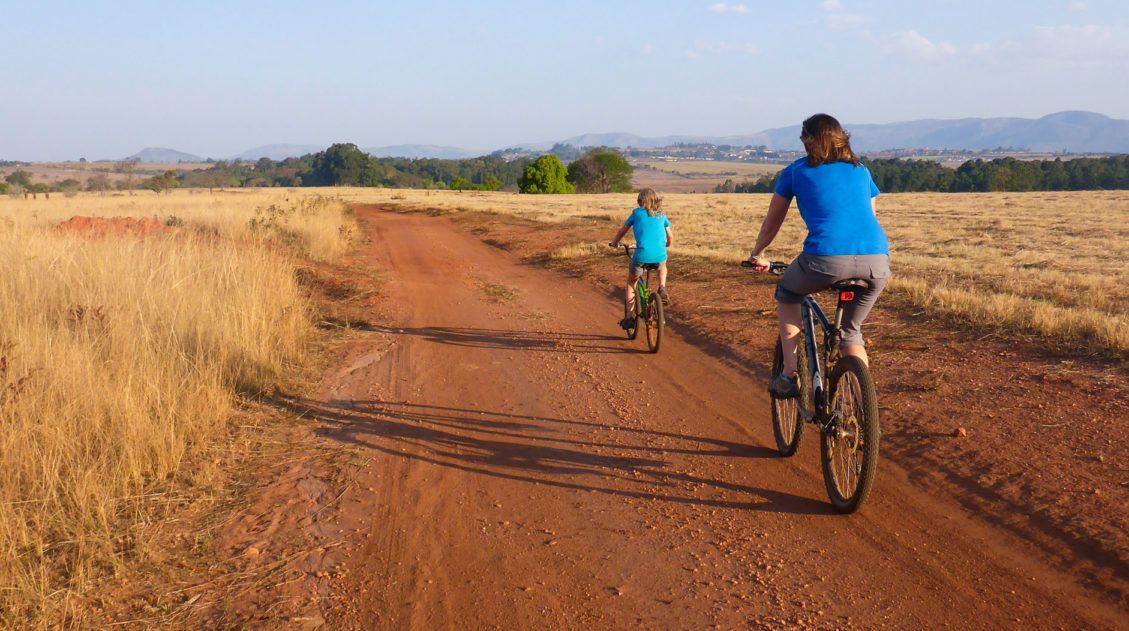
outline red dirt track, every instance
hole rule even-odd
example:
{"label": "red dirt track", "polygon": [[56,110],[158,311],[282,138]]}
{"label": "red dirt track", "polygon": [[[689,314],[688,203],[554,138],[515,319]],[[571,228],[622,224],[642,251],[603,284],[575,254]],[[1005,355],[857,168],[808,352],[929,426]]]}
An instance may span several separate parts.
{"label": "red dirt track", "polygon": [[322,442],[358,452],[357,479],[307,533],[313,541],[341,543],[310,563],[304,585],[322,597],[317,622],[333,629],[728,628],[1127,628],[1119,582],[1108,589],[1082,581],[1069,569],[1030,553],[1031,543],[976,516],[956,499],[928,491],[890,460],[880,460],[877,482],[868,504],[856,516],[835,515],[827,504],[813,432],[793,459],[775,455],[761,367],[743,367],[728,353],[681,337],[675,325],[658,355],[650,355],[643,340],[627,341],[615,325],[621,310],[613,296],[580,279],[525,264],[505,251],[484,244],[448,219],[357,207],[367,236],[362,259],[381,274],[383,309],[376,333],[350,348],[346,362],[326,380],[321,400],[291,402],[315,417]]}

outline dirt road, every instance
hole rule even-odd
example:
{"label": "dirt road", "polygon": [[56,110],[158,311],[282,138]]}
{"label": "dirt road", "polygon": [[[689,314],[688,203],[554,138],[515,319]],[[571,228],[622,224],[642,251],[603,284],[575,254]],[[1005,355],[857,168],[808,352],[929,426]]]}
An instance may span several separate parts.
{"label": "dirt road", "polygon": [[892,463],[883,460],[871,500],[862,513],[848,517],[833,514],[827,505],[818,464],[818,444],[809,437],[796,457],[782,460],[774,452],[761,366],[740,367],[724,352],[682,339],[676,325],[659,355],[646,354],[644,341],[626,341],[616,326],[618,302],[582,281],[523,264],[440,218],[361,209],[361,220],[371,238],[364,255],[381,274],[387,313],[379,326],[380,334],[353,349],[346,364],[327,381],[323,400],[297,402],[316,416],[323,441],[356,448],[367,464],[318,528],[344,541],[319,561],[335,572],[311,576],[325,598],[322,612],[327,628],[653,628],[759,627],[868,628],[1124,628],[1129,622],[1115,595],[1081,585],[1070,571],[1043,561],[1030,544],[969,515],[954,499],[928,495]]}

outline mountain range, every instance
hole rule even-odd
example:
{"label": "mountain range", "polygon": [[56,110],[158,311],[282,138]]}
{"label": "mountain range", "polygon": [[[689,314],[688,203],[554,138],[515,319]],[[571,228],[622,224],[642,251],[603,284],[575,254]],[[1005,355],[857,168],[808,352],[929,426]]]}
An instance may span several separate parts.
{"label": "mountain range", "polygon": [[[924,149],[983,150],[1001,147],[1043,152],[1063,151],[1073,153],[1116,153],[1129,152],[1129,120],[1115,119],[1097,113],[1077,111],[1064,111],[1036,119],[1004,118],[928,119],[882,124],[844,124],[851,135],[852,148],[862,153],[896,149]],[[799,138],[800,126],[800,125],[770,129],[748,135],[714,136],[676,135],[650,138],[624,133],[586,134],[558,141],[576,147],[597,146],[653,148],[682,143],[705,143],[717,145],[760,146],[778,150],[803,150]],[[524,145],[520,148],[536,151],[548,150],[555,142]]]}
{"label": "mountain range", "polygon": [[[1042,152],[1093,153],[1129,153],[1129,120],[1111,118],[1102,114],[1080,111],[1064,111],[1033,119],[1009,117],[996,118],[928,119],[882,124],[844,124],[852,136],[852,148],[861,153],[898,149],[988,150],[1002,147]],[[764,130],[753,134],[721,136],[679,135],[648,137],[627,133],[584,134],[561,140],[519,145],[516,149],[535,152],[547,151],[557,143],[579,147],[605,146],[621,148],[654,148],[683,143],[765,147],[778,150],[802,150],[797,125]],[[450,146],[408,144],[365,148],[366,152],[378,157],[433,158],[457,159],[477,156],[483,153]],[[254,148],[229,157],[240,160],[256,160],[263,157],[279,160],[321,151],[324,146],[277,144]],[[147,148],[128,158],[149,162],[199,162],[204,160],[192,154],[164,148]]]}

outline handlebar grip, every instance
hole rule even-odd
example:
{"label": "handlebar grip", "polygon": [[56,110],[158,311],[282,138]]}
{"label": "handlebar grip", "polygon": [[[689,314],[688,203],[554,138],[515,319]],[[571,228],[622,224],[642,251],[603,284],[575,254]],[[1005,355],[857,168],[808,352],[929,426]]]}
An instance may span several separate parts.
{"label": "handlebar grip", "polygon": [[[789,266],[789,263],[778,261],[771,261],[769,264],[768,272],[775,275],[782,275]],[[754,264],[750,261],[744,259],[740,264],[741,267],[748,268],[754,268]]]}

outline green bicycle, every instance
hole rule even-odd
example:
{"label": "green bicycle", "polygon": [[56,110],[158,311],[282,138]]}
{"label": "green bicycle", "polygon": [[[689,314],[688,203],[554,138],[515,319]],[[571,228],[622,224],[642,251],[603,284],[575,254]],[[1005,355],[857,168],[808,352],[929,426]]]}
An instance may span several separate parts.
{"label": "green bicycle", "polygon": [[[660,264],[640,264],[646,273],[637,279],[635,285],[635,291],[636,297],[633,314],[635,321],[635,326],[627,330],[627,339],[634,340],[638,336],[639,323],[643,322],[647,344],[651,353],[658,353],[662,341],[665,323],[662,301],[658,293],[650,290],[652,274],[658,270]],[[620,244],[629,258],[635,246],[627,244]]]}

